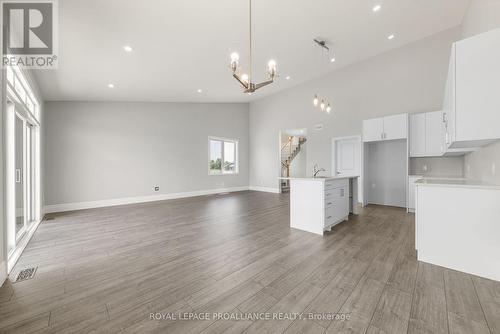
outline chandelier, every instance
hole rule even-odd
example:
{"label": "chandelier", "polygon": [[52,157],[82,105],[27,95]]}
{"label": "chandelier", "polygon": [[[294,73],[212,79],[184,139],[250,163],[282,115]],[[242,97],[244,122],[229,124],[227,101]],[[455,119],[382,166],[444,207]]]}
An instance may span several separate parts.
{"label": "chandelier", "polygon": [[260,83],[256,83],[252,82],[252,0],[249,0],[249,65],[248,74],[244,73],[240,75],[238,73],[239,58],[239,54],[236,52],[231,53],[230,58],[231,58],[230,67],[233,73],[233,77],[242,85],[244,89],[243,93],[251,94],[258,89],[270,84],[273,83],[277,75],[277,65],[275,60],[269,60],[267,70],[268,80]]}

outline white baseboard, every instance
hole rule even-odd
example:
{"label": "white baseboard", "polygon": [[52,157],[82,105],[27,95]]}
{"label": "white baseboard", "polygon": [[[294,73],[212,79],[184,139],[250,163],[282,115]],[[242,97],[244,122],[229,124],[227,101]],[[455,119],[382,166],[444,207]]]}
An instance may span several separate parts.
{"label": "white baseboard", "polygon": [[241,187],[236,187],[215,189],[195,191],[190,192],[172,193],[166,194],[145,196],[121,198],[86,202],[67,203],[50,205],[47,205],[43,208],[45,213],[50,213],[70,211],[95,208],[131,204],[150,202],[191,197],[209,195],[221,193],[234,192],[249,190],[249,186],[245,186]]}
{"label": "white baseboard", "polygon": [[7,278],[7,263],[4,261],[3,260],[0,264],[0,287],[1,287]]}
{"label": "white baseboard", "polygon": [[264,187],[256,186],[249,186],[249,190],[256,191],[266,192],[275,193],[280,193],[280,192],[279,188]]}

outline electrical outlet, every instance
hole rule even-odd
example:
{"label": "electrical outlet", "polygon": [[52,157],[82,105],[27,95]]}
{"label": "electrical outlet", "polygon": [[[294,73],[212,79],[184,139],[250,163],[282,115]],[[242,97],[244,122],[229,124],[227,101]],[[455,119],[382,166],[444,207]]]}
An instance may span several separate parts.
{"label": "electrical outlet", "polygon": [[427,165],[423,165],[422,168],[423,171],[426,172],[428,171],[428,166]]}
{"label": "electrical outlet", "polygon": [[154,189],[155,192],[157,192],[161,189],[160,188],[159,186],[155,186]]}
{"label": "electrical outlet", "polygon": [[470,164],[467,164],[466,167],[467,172],[470,172],[471,171],[471,167]]}
{"label": "electrical outlet", "polygon": [[494,163],[493,162],[491,167],[492,175],[495,175],[496,173],[496,164]]}
{"label": "electrical outlet", "polygon": [[373,183],[371,185],[372,189],[375,189],[376,185],[377,184]]}

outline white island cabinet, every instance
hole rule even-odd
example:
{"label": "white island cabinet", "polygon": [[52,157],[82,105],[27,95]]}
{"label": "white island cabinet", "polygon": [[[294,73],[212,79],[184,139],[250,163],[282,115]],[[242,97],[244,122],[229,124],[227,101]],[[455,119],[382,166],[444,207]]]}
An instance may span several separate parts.
{"label": "white island cabinet", "polygon": [[350,212],[357,213],[357,183],[358,177],[336,177],[332,178],[288,178],[290,181],[290,227],[322,235],[325,230],[329,230],[335,225],[345,220],[347,220]]}
{"label": "white island cabinet", "polygon": [[416,244],[418,260],[444,267],[499,281],[500,281],[500,186],[477,181],[462,179],[424,179],[416,181]]}

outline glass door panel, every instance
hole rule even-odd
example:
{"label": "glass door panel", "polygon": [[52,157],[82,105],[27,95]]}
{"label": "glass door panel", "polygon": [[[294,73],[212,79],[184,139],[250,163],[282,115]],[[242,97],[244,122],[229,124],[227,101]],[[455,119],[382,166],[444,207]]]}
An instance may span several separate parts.
{"label": "glass door panel", "polygon": [[24,121],[16,115],[15,120],[14,136],[15,140],[15,232],[16,240],[20,239],[25,230],[25,198],[24,153],[25,142],[24,139]]}

